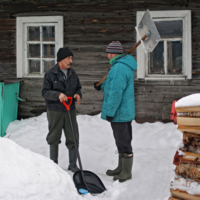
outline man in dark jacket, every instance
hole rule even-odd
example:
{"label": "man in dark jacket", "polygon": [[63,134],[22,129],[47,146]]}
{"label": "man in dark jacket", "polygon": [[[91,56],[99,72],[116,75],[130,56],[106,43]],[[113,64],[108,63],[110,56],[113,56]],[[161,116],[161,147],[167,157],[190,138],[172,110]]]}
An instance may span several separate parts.
{"label": "man in dark jacket", "polygon": [[116,169],[112,170],[107,170],[106,174],[110,176],[114,176],[113,179],[122,182],[132,178],[132,174],[133,154],[131,142],[132,140],[132,127],[131,123],[135,118],[135,108],[134,85],[134,77],[137,64],[134,58],[130,55],[123,55],[123,49],[121,43],[118,41],[113,41],[106,47],[107,56],[110,61],[109,63],[112,65],[107,77],[106,82],[104,82],[98,87],[94,84],[95,89],[103,91],[103,102],[102,107],[101,118],[111,123],[112,128],[115,141],[119,154],[118,165]]}
{"label": "man in dark jacket", "polygon": [[71,68],[73,54],[68,48],[64,47],[59,49],[57,53],[57,63],[54,67],[50,69],[45,73],[43,85],[42,95],[45,99],[45,101],[47,108],[47,115],[49,126],[49,132],[47,136],[47,141],[50,146],[50,159],[57,163],[58,163],[58,146],[61,141],[62,130],[64,129],[66,140],[66,145],[69,151],[69,165],[68,170],[75,172],[79,170],[76,164],[77,158],[75,147],[69,119],[67,111],[65,107],[62,103],[62,101],[68,101],[67,96],[73,97],[73,101],[70,107],[70,111],[77,142],[79,145],[79,138],[78,125],[76,119],[76,113],[75,100],[79,105],[81,96],[82,96],[81,91],[81,85],[78,77],[74,70]]}

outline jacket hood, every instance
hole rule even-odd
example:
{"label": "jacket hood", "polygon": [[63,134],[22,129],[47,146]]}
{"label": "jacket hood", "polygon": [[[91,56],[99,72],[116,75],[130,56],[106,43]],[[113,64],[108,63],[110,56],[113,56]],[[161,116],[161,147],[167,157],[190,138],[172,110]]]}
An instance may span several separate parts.
{"label": "jacket hood", "polygon": [[136,70],[137,68],[137,64],[134,58],[130,55],[123,55],[119,57],[112,63],[113,66],[118,63],[121,63],[126,65],[132,69],[132,70]]}

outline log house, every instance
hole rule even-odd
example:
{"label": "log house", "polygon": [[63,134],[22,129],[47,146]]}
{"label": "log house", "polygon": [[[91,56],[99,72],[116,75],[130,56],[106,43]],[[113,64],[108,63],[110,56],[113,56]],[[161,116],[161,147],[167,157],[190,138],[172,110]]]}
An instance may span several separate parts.
{"label": "log house", "polygon": [[[197,0],[126,0],[122,1],[118,0],[72,0],[52,0],[48,1],[44,0],[0,0],[0,79],[5,80],[16,79],[20,81],[20,97],[27,101],[19,103],[18,117],[21,118],[36,116],[46,111],[44,100],[41,95],[41,93],[44,71],[55,64],[55,56],[57,49],[61,46],[68,46],[74,54],[74,62],[72,68],[78,73],[82,86],[83,99],[80,106],[77,107],[78,113],[94,115],[100,112],[102,102],[103,94],[94,90],[93,86],[94,82],[98,81],[108,72],[110,67],[105,51],[107,45],[113,40],[117,40],[121,41],[125,53],[132,48],[137,41],[137,37],[135,29],[139,19],[145,10],[149,9],[159,28],[162,40],[154,54],[144,55],[140,46],[132,54],[138,62],[138,68],[135,81],[136,119],[169,120],[172,101],[187,95],[199,92],[200,77],[199,56],[200,47],[199,38],[200,10],[200,2]],[[38,39],[37,33],[46,35],[46,40]],[[169,30],[169,27],[177,27],[176,24],[181,27],[176,32],[173,28]],[[143,57],[147,55],[145,63]],[[158,55],[163,51],[163,56]],[[176,16],[171,14],[176,12]],[[182,52],[182,54],[177,54],[177,52]],[[186,29],[183,27],[190,27]],[[182,45],[183,42],[186,46]]]}

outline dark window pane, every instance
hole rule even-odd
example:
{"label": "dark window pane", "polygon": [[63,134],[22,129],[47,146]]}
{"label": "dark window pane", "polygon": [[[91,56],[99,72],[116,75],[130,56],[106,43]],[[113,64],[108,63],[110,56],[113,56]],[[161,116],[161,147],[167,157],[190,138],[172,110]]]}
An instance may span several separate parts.
{"label": "dark window pane", "polygon": [[55,41],[55,26],[43,26],[42,29],[43,41]]}
{"label": "dark window pane", "polygon": [[169,41],[167,42],[168,50],[168,74],[181,74],[182,72],[182,42],[180,41]]}
{"label": "dark window pane", "polygon": [[40,41],[40,27],[35,27],[29,26],[28,28],[27,26],[28,32],[28,38],[27,36],[28,40],[29,41]]}
{"label": "dark window pane", "polygon": [[29,74],[40,74],[40,60],[29,60],[28,62],[29,66],[28,70]]}
{"label": "dark window pane", "polygon": [[28,58],[32,57],[33,58],[39,58],[40,56],[40,44],[28,44]]}
{"label": "dark window pane", "polygon": [[183,31],[183,24],[182,20],[175,20],[171,21],[155,21],[155,24],[159,33],[162,39],[163,38],[174,38],[181,37],[182,39]]}
{"label": "dark window pane", "polygon": [[55,58],[55,45],[53,44],[43,44],[43,58]]}
{"label": "dark window pane", "polygon": [[43,60],[43,73],[47,72],[47,71],[55,65],[55,60],[49,61],[47,61]]}
{"label": "dark window pane", "polygon": [[156,47],[153,52],[149,53],[149,64],[148,73],[151,74],[165,74],[164,69],[164,45],[163,40],[161,43],[160,41]]}

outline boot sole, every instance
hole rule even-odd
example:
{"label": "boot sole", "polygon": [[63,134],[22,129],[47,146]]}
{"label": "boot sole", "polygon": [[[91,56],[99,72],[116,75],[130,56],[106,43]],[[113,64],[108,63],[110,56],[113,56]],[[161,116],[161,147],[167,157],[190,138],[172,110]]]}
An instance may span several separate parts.
{"label": "boot sole", "polygon": [[125,179],[117,178],[118,177],[113,177],[113,179],[114,181],[119,180],[119,182],[124,182],[124,181],[132,179],[132,176],[129,177]]}
{"label": "boot sole", "polygon": [[80,171],[80,169],[79,168],[73,169],[75,168],[68,167],[68,170],[73,172],[74,173],[78,171]]}
{"label": "boot sole", "polygon": [[111,176],[119,175],[121,173],[121,169],[120,171],[112,170],[107,170],[106,173],[106,175]]}
{"label": "boot sole", "polygon": [[124,182],[128,180],[132,179],[132,176],[126,179],[119,179],[119,182]]}
{"label": "boot sole", "polygon": [[114,176],[120,174],[121,172],[113,174],[107,174],[106,172],[106,175],[110,176]]}

